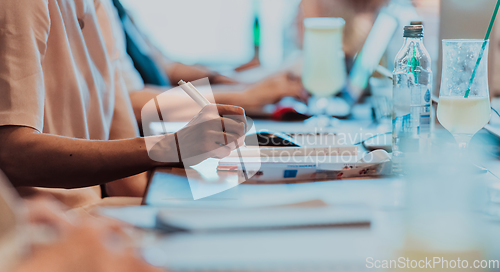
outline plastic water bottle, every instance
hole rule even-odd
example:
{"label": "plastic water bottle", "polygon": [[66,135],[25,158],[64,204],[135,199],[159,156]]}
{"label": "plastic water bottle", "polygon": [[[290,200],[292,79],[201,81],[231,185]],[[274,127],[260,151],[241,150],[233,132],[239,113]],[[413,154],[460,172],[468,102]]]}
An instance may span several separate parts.
{"label": "plastic water bottle", "polygon": [[395,58],[395,69],[393,73],[393,142],[392,146],[393,154],[393,172],[396,174],[403,174],[403,162],[413,154],[426,152],[430,151],[432,128],[434,117],[432,106],[432,83],[431,60],[429,54],[423,44],[424,29],[422,25],[412,25],[404,27],[404,42],[403,46]]}

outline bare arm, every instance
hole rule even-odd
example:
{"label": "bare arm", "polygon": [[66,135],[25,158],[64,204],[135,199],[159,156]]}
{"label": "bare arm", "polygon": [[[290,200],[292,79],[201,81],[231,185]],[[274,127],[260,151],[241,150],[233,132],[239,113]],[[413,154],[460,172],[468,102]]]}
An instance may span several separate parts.
{"label": "bare arm", "polygon": [[[10,179],[14,186],[28,186],[58,188],[78,188],[101,184],[138,174],[157,166],[169,166],[178,165],[180,155],[190,163],[195,164],[212,157],[219,158],[227,156],[231,150],[235,149],[234,141],[240,141],[245,134],[246,122],[243,108],[224,105],[208,105],[203,108],[187,126],[177,132],[180,148],[178,153],[174,134],[144,138],[135,138],[120,140],[101,141],[77,139],[41,133],[32,128],[17,126],[8,126],[0,127],[0,167]],[[225,142],[229,143],[222,148],[220,144]],[[146,148],[146,141],[151,145]]]}
{"label": "bare arm", "polygon": [[32,128],[16,126],[6,126],[0,128],[0,167],[11,180],[15,186],[32,186],[58,188],[74,188],[92,186],[141,173],[159,164],[149,158],[143,138],[109,141],[97,141],[76,139],[40,133]]}
{"label": "bare arm", "polygon": [[[207,77],[209,78],[211,84],[237,84],[238,82],[232,79],[213,72],[203,67],[195,66],[191,66],[180,63],[174,63],[170,64],[163,64],[166,73],[171,81],[171,84],[175,86],[181,79],[187,81],[192,81]],[[165,58],[162,54],[159,58]],[[163,61],[164,63],[167,61]]]}

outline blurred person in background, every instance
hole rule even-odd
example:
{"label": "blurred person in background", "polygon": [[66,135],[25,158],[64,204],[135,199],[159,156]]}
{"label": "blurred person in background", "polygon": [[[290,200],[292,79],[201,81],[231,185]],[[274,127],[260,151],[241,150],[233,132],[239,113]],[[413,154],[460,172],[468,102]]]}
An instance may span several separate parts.
{"label": "blurred person in background", "polygon": [[[11,239],[0,239],[0,257],[2,263],[0,267],[6,272],[66,272],[70,271],[91,272],[134,272],[138,271],[151,272],[157,272],[164,271],[148,264],[144,261],[135,247],[133,239],[127,232],[128,226],[107,218],[73,213],[66,214],[67,209],[57,201],[49,197],[40,196],[22,201],[10,190],[6,190],[1,183],[2,191],[0,195],[0,209],[4,212],[9,211],[15,213],[16,223],[6,218],[5,213],[0,221],[0,229],[5,233],[0,233],[0,238],[13,234],[13,230],[17,235],[24,236],[13,244]],[[6,205],[15,205],[16,210],[12,210]],[[0,171],[0,179],[2,175]]]}
{"label": "blurred person in background", "polygon": [[[299,77],[291,73],[284,72],[274,75],[254,84],[243,84],[205,68],[198,66],[191,66],[170,60],[141,32],[119,0],[113,0],[119,16],[126,37],[127,51],[133,62],[133,66],[124,66],[125,76],[136,119],[140,124],[141,116],[141,111],[146,103],[164,91],[176,86],[181,79],[185,81],[192,81],[203,78],[208,77],[213,93],[213,98],[216,103],[240,106],[247,110],[259,109],[268,104],[275,104],[285,97],[293,97],[303,100],[307,97]],[[169,104],[161,109],[165,114],[164,121],[182,121],[189,120],[198,109],[197,104],[184,94],[171,91],[169,95]],[[150,114],[157,114],[154,108]]]}
{"label": "blurred person in background", "polygon": [[[122,24],[126,37],[127,51],[133,62],[133,67],[123,68],[134,111],[137,121],[141,124],[141,111],[146,103],[172,86],[177,86],[177,82],[181,79],[189,81],[207,77],[212,86],[213,98],[216,103],[235,105],[240,106],[251,112],[255,109],[259,109],[268,104],[273,104],[288,96],[297,98],[302,101],[307,101],[308,96],[303,87],[300,78],[297,73],[287,72],[275,75],[254,84],[242,84],[200,66],[191,66],[169,60],[141,31],[119,0],[113,0]],[[344,50],[346,54],[346,60],[347,72],[351,68],[355,56],[361,49],[368,35],[380,9],[389,0],[302,0],[296,20],[297,44],[301,47],[303,36],[303,19],[307,17],[343,17],[346,22],[344,33]],[[170,90],[168,94],[169,99],[162,109],[164,121],[184,121],[189,119],[198,108],[196,104],[182,92]],[[149,115],[157,115],[156,109],[144,110],[142,114]],[[300,73],[300,68],[294,67],[288,67]],[[151,119],[143,115],[142,119]]]}
{"label": "blurred person in background", "polygon": [[27,199],[20,199],[18,195],[10,185],[8,180],[0,169],[0,272],[66,272],[70,271],[91,272],[126,272],[131,271],[160,272],[160,270],[149,265],[143,260],[134,244],[134,228],[100,215],[83,212],[78,213],[74,210],[70,210],[55,199],[47,195],[40,195]]}
{"label": "blurred person in background", "polygon": [[[125,68],[128,88],[136,117],[139,123],[141,119],[141,111],[146,103],[171,86],[177,86],[177,82],[181,79],[188,81],[208,77],[212,87],[215,102],[240,106],[248,110],[257,109],[267,104],[273,104],[280,101],[283,97],[290,96],[306,102],[307,96],[301,83],[300,77],[291,73],[282,73],[268,78],[260,82],[250,85],[239,84],[236,81],[199,66],[190,66],[170,60],[142,33],[119,0],[112,0],[118,12],[127,40],[127,51],[133,61],[134,67]],[[303,19],[307,17],[343,17],[346,21],[344,33],[344,47],[348,71],[352,65],[354,57],[361,49],[381,7],[389,0],[302,0],[297,17],[297,43],[301,45],[303,37]],[[169,92],[171,104],[162,109],[166,114],[164,121],[182,121],[190,117],[197,108],[196,104],[183,93],[177,93],[173,91]]]}
{"label": "blurred person in background", "polygon": [[57,234],[55,240],[48,243],[32,245],[29,255],[20,259],[20,263],[12,272],[66,272],[70,271],[89,272],[160,272],[164,270],[151,266],[144,261],[135,247],[133,240],[123,229],[123,225],[110,219],[87,216],[74,217],[70,219],[64,215],[64,211],[58,202],[48,199],[39,198],[27,201],[30,223],[34,225],[43,225],[50,226]]}

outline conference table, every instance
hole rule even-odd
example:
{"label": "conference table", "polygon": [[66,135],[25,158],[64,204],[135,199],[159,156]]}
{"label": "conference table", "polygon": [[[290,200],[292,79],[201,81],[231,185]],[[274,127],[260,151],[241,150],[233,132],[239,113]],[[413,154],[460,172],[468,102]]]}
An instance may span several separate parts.
{"label": "conference table", "polygon": [[[392,176],[326,180],[311,182],[288,182],[268,184],[243,183],[214,197],[194,201],[186,191],[189,174],[208,181],[234,179],[236,174],[216,172],[217,160],[209,159],[196,167],[187,169],[173,168],[158,168],[151,175],[148,195],[143,206],[101,209],[102,213],[128,222],[140,229],[142,234],[137,241],[147,261],[172,271],[349,271],[386,270],[373,267],[374,260],[394,260],[400,257],[405,246],[406,217],[405,208],[407,179]],[[167,232],[158,227],[157,216],[160,211],[206,208],[227,209],[238,209],[242,202],[249,209],[265,209],[272,206],[291,207],[301,207],[313,209],[328,207],[356,216],[369,217],[369,224],[341,224],[334,226],[314,228],[266,229],[246,231],[208,232],[201,231],[187,232]],[[483,257],[489,260],[500,255],[500,216],[500,186],[500,161],[491,156],[481,162],[490,170],[486,173],[477,174],[473,176],[487,188],[488,208],[477,213],[481,221],[480,238],[489,255]],[[354,133],[381,133],[380,128],[372,125],[371,120],[341,120],[342,132]],[[303,129],[303,123],[286,123],[270,121],[256,121],[255,125],[262,129],[285,130],[293,125],[297,131]],[[489,148],[482,138],[491,140],[491,135],[482,131],[473,145]],[[444,142],[455,143],[441,128],[438,133]],[[161,187],[174,181],[185,185],[166,189]]]}

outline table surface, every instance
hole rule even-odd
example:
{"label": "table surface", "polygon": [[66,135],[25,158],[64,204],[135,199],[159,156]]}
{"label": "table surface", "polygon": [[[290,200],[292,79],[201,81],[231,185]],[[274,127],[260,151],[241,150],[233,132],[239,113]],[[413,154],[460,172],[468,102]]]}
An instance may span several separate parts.
{"label": "table surface", "polygon": [[[140,241],[146,259],[151,263],[177,271],[291,271],[366,271],[366,259],[370,257],[381,260],[394,258],[397,252],[403,248],[405,229],[404,211],[405,181],[397,178],[375,178],[349,179],[313,182],[265,185],[241,184],[210,199],[203,199],[195,201],[190,198],[186,175],[192,175],[210,182],[217,180],[234,180],[236,174],[218,173],[215,169],[217,160],[208,160],[197,167],[184,171],[184,169],[158,168],[152,176],[154,186],[163,186],[159,180],[183,182],[183,186],[177,187],[179,191],[163,197],[166,201],[160,203],[169,208],[183,208],[204,207],[233,208],[243,205],[247,207],[263,207],[275,205],[276,195],[280,201],[296,201],[321,200],[324,204],[342,209],[354,207],[363,207],[370,211],[372,218],[370,228],[333,228],[223,233],[184,233],[172,235],[160,234],[152,230]],[[154,227],[156,214],[160,208],[153,206],[102,209],[103,213],[129,222],[137,226],[149,228]],[[493,256],[500,256],[500,244],[494,242],[500,238],[500,224],[488,217],[482,226],[481,234],[485,245]],[[500,188],[500,162],[494,158],[481,162],[491,170],[485,174],[478,174],[476,177],[492,188]],[[345,127],[359,128],[359,123],[343,121]],[[163,196],[153,196],[161,200]],[[154,188],[159,192],[162,188]]]}

